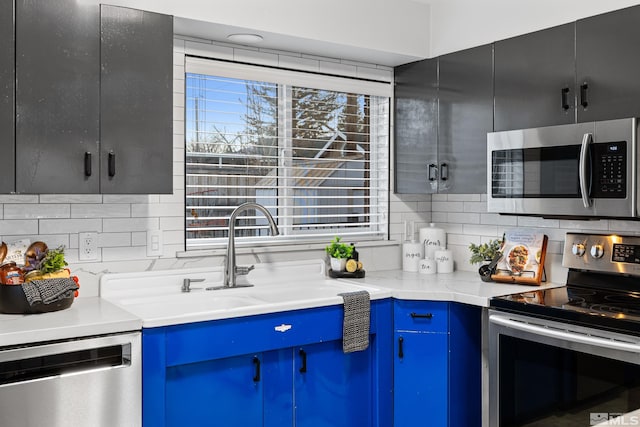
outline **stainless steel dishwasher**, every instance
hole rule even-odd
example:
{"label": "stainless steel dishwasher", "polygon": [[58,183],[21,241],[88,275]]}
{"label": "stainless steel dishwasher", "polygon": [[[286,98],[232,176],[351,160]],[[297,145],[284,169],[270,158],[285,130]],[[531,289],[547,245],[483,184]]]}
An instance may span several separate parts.
{"label": "stainless steel dishwasher", "polygon": [[141,426],[141,332],[134,332],[55,342],[40,343],[33,345],[7,347],[0,349],[0,426],[7,427],[102,427],[126,427]]}

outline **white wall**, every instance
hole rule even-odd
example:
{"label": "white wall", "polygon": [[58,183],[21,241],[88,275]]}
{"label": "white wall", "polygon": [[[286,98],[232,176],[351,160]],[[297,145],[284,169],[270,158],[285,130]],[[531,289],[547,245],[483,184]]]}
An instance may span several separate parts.
{"label": "white wall", "polygon": [[506,0],[428,0],[431,4],[431,33],[430,56],[432,57],[472,47],[570,22],[587,17],[637,4],[637,1],[627,0]]}
{"label": "white wall", "polygon": [[[216,26],[242,28],[255,31],[265,36],[264,46],[277,49],[392,65],[427,57],[429,46],[429,5],[409,0],[262,0],[110,0],[112,4],[164,13],[195,21],[191,24],[176,20],[177,34],[201,37],[222,41],[227,34],[217,31]],[[210,24],[208,28],[201,26],[202,22]]]}

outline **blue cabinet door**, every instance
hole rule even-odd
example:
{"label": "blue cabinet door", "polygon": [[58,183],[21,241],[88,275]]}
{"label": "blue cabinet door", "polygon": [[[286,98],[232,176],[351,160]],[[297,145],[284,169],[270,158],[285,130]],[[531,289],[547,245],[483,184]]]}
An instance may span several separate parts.
{"label": "blue cabinet door", "polygon": [[294,349],[294,371],[295,427],[349,427],[358,426],[363,427],[372,426],[374,388],[372,382],[372,353],[371,346],[366,350],[347,354],[343,353],[341,339],[327,342],[303,346]]}
{"label": "blue cabinet door", "polygon": [[414,331],[395,331],[394,383],[394,426],[427,425],[431,427],[443,427],[448,425],[448,333],[433,333]]}
{"label": "blue cabinet door", "polygon": [[262,354],[245,355],[170,367],[166,371],[166,427],[196,426],[200,427],[215,426],[236,427],[261,426],[263,422],[263,388],[264,380],[262,373],[264,367]]}

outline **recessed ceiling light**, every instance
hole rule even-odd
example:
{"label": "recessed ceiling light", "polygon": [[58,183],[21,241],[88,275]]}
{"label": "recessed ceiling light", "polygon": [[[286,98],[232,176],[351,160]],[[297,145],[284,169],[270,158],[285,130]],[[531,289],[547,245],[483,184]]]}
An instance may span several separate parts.
{"label": "recessed ceiling light", "polygon": [[227,39],[233,42],[247,44],[255,44],[260,42],[264,39],[261,35],[248,33],[237,33],[235,34],[231,34],[227,36]]}

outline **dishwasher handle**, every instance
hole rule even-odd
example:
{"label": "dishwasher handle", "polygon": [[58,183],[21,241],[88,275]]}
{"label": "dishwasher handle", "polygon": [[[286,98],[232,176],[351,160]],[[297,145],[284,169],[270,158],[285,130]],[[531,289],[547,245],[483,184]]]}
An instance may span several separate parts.
{"label": "dishwasher handle", "polygon": [[489,322],[498,325],[512,329],[547,337],[575,343],[589,345],[606,349],[623,351],[633,353],[640,353],[640,345],[638,344],[616,340],[596,337],[589,335],[566,331],[532,324],[514,320],[504,316],[496,315],[489,315]]}

